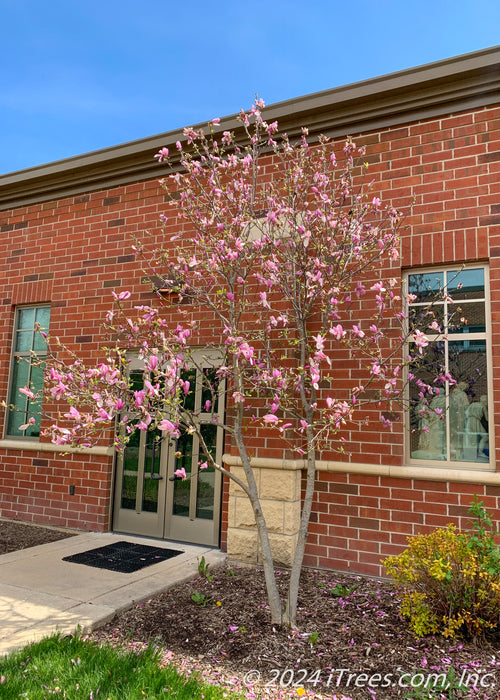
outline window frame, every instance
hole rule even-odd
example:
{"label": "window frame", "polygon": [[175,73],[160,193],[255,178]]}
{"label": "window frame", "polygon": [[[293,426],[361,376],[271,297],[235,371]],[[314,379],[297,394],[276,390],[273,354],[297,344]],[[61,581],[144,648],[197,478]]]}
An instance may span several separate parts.
{"label": "window frame", "polygon": [[[26,362],[29,366],[28,377],[28,382],[21,385],[24,386],[31,386],[32,382],[32,370],[34,366],[32,362],[27,360],[35,355],[42,360],[46,358],[47,354],[47,349],[35,349],[35,339],[37,331],[35,329],[35,322],[31,331],[32,335],[31,346],[29,350],[16,350],[16,343],[18,335],[18,331],[22,330],[19,326],[21,313],[26,310],[35,309],[35,320],[36,318],[36,310],[49,309],[49,326],[50,320],[51,305],[47,302],[42,303],[17,305],[14,310],[14,320],[10,351],[9,374],[7,386],[7,405],[9,406],[15,403],[13,392],[15,388],[14,383],[15,369],[16,363]],[[5,417],[3,433],[3,439],[21,440],[33,442],[39,442],[40,435],[26,435],[26,430],[21,431],[14,428],[9,432],[11,422],[14,411],[8,408]],[[24,423],[27,422],[30,412],[29,407],[30,403],[28,397],[26,397]],[[41,421],[41,414],[42,398],[40,401],[40,423]],[[48,333],[48,328],[45,329]]]}
{"label": "window frame", "polygon": [[[409,368],[405,367],[404,377],[405,383],[404,432],[405,437],[404,444],[405,465],[414,467],[455,470],[482,471],[495,471],[495,456],[493,394],[493,377],[490,288],[489,267],[486,262],[463,265],[444,264],[439,266],[416,268],[411,268],[403,271],[403,288],[407,296],[409,289],[409,279],[411,275],[423,274],[456,273],[478,269],[482,269],[484,276],[484,298],[485,328],[484,332],[466,333],[451,333],[431,334],[422,329],[431,342],[444,342],[448,348],[450,343],[468,340],[484,340],[486,348],[486,365],[487,377],[489,461],[461,461],[450,459],[417,458],[411,456],[411,429],[410,388],[408,378]],[[448,447],[450,443],[450,422],[449,418],[450,398],[450,383],[446,382],[446,438]],[[409,327],[409,313],[411,305],[406,295],[406,316],[407,332]],[[405,345],[405,355],[408,356],[411,343],[407,341]]]}

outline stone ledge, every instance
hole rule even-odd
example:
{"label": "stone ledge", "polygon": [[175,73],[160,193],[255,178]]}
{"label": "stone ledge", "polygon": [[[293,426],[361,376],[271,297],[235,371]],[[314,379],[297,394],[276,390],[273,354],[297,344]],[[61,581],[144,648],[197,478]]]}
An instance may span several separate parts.
{"label": "stone ledge", "polygon": [[[443,468],[432,466],[419,465],[403,466],[375,465],[363,463],[352,463],[318,460],[315,468],[319,472],[346,473],[409,479],[466,483],[472,483],[482,485],[500,485],[500,472],[496,472],[492,469],[485,470],[482,466],[478,468],[459,468],[455,467]],[[260,468],[293,471],[304,470],[306,466],[304,460],[296,460],[256,458],[252,458],[251,463],[253,468]],[[229,466],[241,466],[241,461],[239,457],[232,455],[224,455],[223,462]]]}
{"label": "stone ledge", "polygon": [[98,446],[87,448],[82,447],[78,448],[60,445],[44,442],[40,442],[28,440],[2,439],[0,442],[0,450],[11,450],[45,452],[98,455],[107,456],[111,456],[115,453],[113,447]]}

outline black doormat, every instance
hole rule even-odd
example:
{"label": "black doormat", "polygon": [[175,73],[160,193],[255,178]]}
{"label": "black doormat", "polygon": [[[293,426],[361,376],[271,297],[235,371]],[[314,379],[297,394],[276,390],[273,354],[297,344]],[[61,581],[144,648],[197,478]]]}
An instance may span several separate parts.
{"label": "black doormat", "polygon": [[182,551],[131,543],[126,541],[122,541],[62,558],[66,561],[122,573],[131,573],[160,562],[174,557],[183,553]]}

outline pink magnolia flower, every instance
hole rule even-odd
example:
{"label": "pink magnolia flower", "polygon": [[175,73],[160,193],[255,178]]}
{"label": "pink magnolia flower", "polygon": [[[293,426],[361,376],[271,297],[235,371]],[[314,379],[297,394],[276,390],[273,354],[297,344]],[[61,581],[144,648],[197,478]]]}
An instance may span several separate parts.
{"label": "pink magnolia flower", "polygon": [[30,417],[27,423],[20,426],[19,427],[18,429],[22,431],[23,431],[35,424],[35,419],[34,417]]}
{"label": "pink magnolia flower", "polygon": [[112,296],[113,296],[115,300],[119,300],[120,301],[125,300],[131,297],[131,295],[130,291],[123,291],[118,294],[118,295],[114,292],[112,292]]}
{"label": "pink magnolia flower", "polygon": [[158,357],[155,355],[151,355],[148,360],[148,365],[149,369],[153,372],[156,370],[158,363]]}
{"label": "pink magnolia flower", "polygon": [[186,480],[187,477],[186,472],[184,467],[181,468],[174,471],[174,475],[177,477],[179,477],[183,480]]}
{"label": "pink magnolia flower", "polygon": [[244,342],[239,345],[238,349],[239,351],[246,359],[251,360],[253,359],[254,349],[254,348],[250,346],[247,342]]}
{"label": "pink magnolia flower", "polygon": [[427,337],[422,331],[416,330],[412,337],[414,341],[418,348],[419,354],[422,354],[423,348],[429,345],[429,341]]}
{"label": "pink magnolia flower", "polygon": [[279,420],[277,416],[273,414],[267,414],[263,416],[263,421],[267,424],[274,424],[278,422]]}
{"label": "pink magnolia flower", "polygon": [[357,325],[353,325],[352,332],[353,334],[361,339],[365,336],[365,334]]}
{"label": "pink magnolia flower", "polygon": [[346,334],[341,324],[336,325],[338,326],[332,327],[331,327],[329,331],[337,340],[341,340]]}
{"label": "pink magnolia flower", "polygon": [[168,158],[169,153],[169,149],[165,147],[159,150],[159,152],[153,157],[157,158],[160,163],[164,160]]}
{"label": "pink magnolia flower", "polygon": [[260,301],[263,307],[268,308],[270,308],[269,301],[268,303],[267,297],[267,293],[265,292],[260,292]]}
{"label": "pink magnolia flower", "polygon": [[69,388],[59,380],[58,384],[50,389],[50,394],[57,399],[62,397],[66,392]]}
{"label": "pink magnolia flower", "polygon": [[152,421],[151,415],[148,412],[143,419],[138,422],[136,426],[139,430],[143,431],[147,431]]}
{"label": "pink magnolia flower", "polygon": [[141,391],[134,391],[135,406],[138,408],[142,405],[145,397],[146,392],[143,390],[139,390]]}
{"label": "pink magnolia flower", "polygon": [[199,468],[203,470],[208,469],[208,465],[207,461],[204,461],[199,463]]}
{"label": "pink magnolia flower", "polygon": [[314,340],[316,344],[316,348],[321,351],[324,349],[324,341],[325,341],[324,337],[319,334],[318,335],[313,337],[313,341]]}
{"label": "pink magnolia flower", "polygon": [[382,282],[378,282],[373,285],[369,288],[373,291],[376,291],[382,293],[386,291],[386,288],[384,287]]}
{"label": "pink magnolia flower", "polygon": [[178,429],[172,422],[167,419],[163,419],[157,426],[159,430],[164,431],[170,434],[175,437],[179,437],[180,433]]}
{"label": "pink magnolia flower", "polygon": [[28,386],[26,386],[24,387],[19,389],[19,392],[25,395],[30,398],[34,399],[35,398],[35,394],[30,390]]}
{"label": "pink magnolia flower", "polygon": [[80,421],[81,419],[81,415],[78,411],[74,406],[71,406],[68,413],[65,413],[64,416],[68,418],[73,420]]}
{"label": "pink magnolia flower", "polygon": [[111,420],[112,416],[110,416],[112,415],[102,408],[100,408],[98,412],[98,416],[103,420],[107,421]]}

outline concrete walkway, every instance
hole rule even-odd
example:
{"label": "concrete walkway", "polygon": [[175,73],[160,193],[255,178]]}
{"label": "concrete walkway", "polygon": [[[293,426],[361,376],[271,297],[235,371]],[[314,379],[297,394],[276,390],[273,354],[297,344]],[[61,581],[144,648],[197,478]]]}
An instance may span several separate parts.
{"label": "concrete walkway", "polygon": [[[198,573],[198,563],[203,555],[211,567],[223,562],[226,555],[217,549],[110,533],[87,533],[66,539],[6,554],[0,556],[0,656],[57,631],[67,634],[73,632],[79,625],[85,633],[109,621],[115,614],[176,584],[194,578]],[[181,550],[183,554],[132,573],[117,573],[80,564],[62,561],[63,557],[75,554],[123,540]]]}

